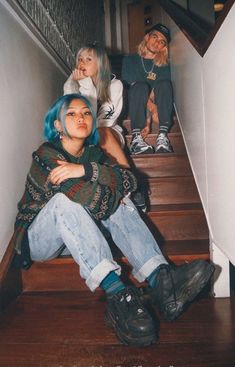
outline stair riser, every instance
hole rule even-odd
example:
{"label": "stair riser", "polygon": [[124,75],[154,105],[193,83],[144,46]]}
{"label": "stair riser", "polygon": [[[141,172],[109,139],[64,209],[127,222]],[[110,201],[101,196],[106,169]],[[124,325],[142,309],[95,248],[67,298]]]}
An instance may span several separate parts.
{"label": "stair riser", "polygon": [[182,155],[175,155],[163,154],[159,155],[155,154],[150,156],[148,155],[144,156],[144,155],[132,157],[136,167],[142,176],[145,175],[149,177],[167,177],[192,176],[192,171],[188,160],[186,156]]}
{"label": "stair riser", "polygon": [[23,272],[22,276],[23,280],[23,291],[80,291],[88,289],[84,281],[81,277],[79,273],[79,267],[72,259],[70,263],[63,264],[63,260],[61,260],[61,263],[34,263],[32,267],[28,270]]}
{"label": "stair riser", "polygon": [[[169,212],[168,215],[160,213],[156,214],[149,213],[149,218],[152,223],[152,231],[156,238],[160,238],[159,235],[165,240],[199,240],[208,239],[208,229],[204,214],[204,213],[199,211],[195,213],[190,213],[189,211],[178,215],[173,212]],[[195,254],[197,251],[195,248]]]}
{"label": "stair riser", "polygon": [[146,186],[149,190],[149,199],[150,205],[169,204],[177,204],[196,203],[200,203],[200,200],[195,183],[192,177],[178,177],[174,178],[166,178],[162,179],[162,178],[156,179],[158,178],[149,179]]}

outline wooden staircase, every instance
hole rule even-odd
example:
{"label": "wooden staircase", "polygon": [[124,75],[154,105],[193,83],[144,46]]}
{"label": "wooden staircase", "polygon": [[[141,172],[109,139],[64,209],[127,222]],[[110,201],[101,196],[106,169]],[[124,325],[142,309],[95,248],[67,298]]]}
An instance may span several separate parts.
{"label": "wooden staircase", "polygon": [[[178,123],[175,118],[169,137],[175,153],[167,154],[157,154],[133,156],[132,159],[139,172],[139,178],[142,182],[143,186],[148,187],[149,195],[149,208],[146,221],[160,244],[163,252],[167,256],[173,261],[177,263],[187,261],[191,261],[196,258],[209,259],[209,234],[206,220],[192,172]],[[155,146],[157,134],[158,126],[153,127],[153,133],[148,136],[146,140],[148,143]],[[128,120],[125,125],[127,131],[130,129]],[[128,135],[127,140],[128,146],[132,136]]]}
{"label": "wooden staircase", "polygon": [[[156,154],[133,156],[131,158],[137,169],[139,179],[144,187],[148,187],[149,199],[149,211],[143,218],[157,240],[165,256],[175,263],[181,263],[185,261],[191,261],[196,258],[209,259],[209,250],[208,229],[205,217],[196,186],[194,180],[178,123],[175,120],[172,130],[169,136],[174,149],[174,153],[168,154]],[[23,291],[68,291],[83,290],[87,289],[86,285],[79,275],[79,269],[72,258],[60,258],[44,263],[34,263],[32,267],[27,271],[23,273]],[[155,125],[155,130],[147,139],[148,143],[155,145],[157,128]],[[127,273],[131,272],[126,259],[119,257],[118,261],[124,263]],[[124,124],[127,131],[129,130],[130,121],[125,121]],[[130,142],[131,136],[127,134],[127,146]]]}
{"label": "wooden staircase", "polygon": [[[156,325],[160,324],[159,343],[145,348],[129,347],[121,345],[114,332],[105,325],[104,318],[106,301],[102,291],[90,292],[79,274],[79,268],[71,257],[59,258],[43,263],[36,263],[27,271],[22,271],[22,293],[0,316],[0,366],[7,367],[67,367],[71,366],[82,367],[96,366],[105,367],[117,366],[128,367],[140,366],[145,367],[167,366],[198,367],[234,367],[235,355],[234,343],[235,337],[235,298],[227,299],[213,299],[204,293],[202,298],[195,301],[178,321],[170,323],[164,320],[157,308],[152,310]],[[144,219],[156,237],[163,250],[173,262],[179,263],[197,258],[209,259],[208,229],[177,122],[169,136],[175,151],[173,154],[155,154],[136,157],[132,158],[138,169],[140,181],[149,188],[149,210]],[[125,258],[119,258],[124,268],[124,274],[129,275],[130,268]],[[156,139],[156,132],[147,139],[154,144]],[[130,143],[130,135],[126,139]],[[10,280],[15,282],[15,277]]]}

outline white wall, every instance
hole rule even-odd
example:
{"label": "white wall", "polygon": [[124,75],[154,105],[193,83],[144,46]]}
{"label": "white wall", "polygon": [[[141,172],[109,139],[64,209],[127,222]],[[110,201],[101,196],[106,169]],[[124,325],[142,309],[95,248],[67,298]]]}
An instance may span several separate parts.
{"label": "white wall", "polygon": [[59,68],[41,48],[14,16],[10,12],[9,8],[3,0],[1,0],[0,7],[0,104],[0,158],[1,175],[0,186],[0,195],[1,199],[0,212],[0,262],[3,256],[13,232],[13,228],[16,212],[17,214],[17,204],[23,192],[26,175],[31,161],[31,154],[41,141],[42,137],[42,119],[49,106],[58,96],[62,94],[62,87],[66,76]]}
{"label": "white wall", "polygon": [[210,220],[212,231],[212,240],[214,244],[221,248],[235,265],[235,238],[234,234],[235,222],[235,146],[234,142],[235,138],[235,50],[231,43],[235,36],[235,6],[233,6],[231,12],[214,40],[206,55],[202,66],[204,78],[203,78],[205,94],[205,119],[206,117],[205,132],[207,161],[208,197],[208,213]]}
{"label": "white wall", "polygon": [[235,221],[235,146],[234,142],[235,136],[235,50],[232,44],[235,34],[235,7],[234,4],[228,15],[203,58],[200,56],[177,26],[163,12],[163,20],[171,29],[173,36],[173,40],[171,44],[171,54],[172,76],[174,87],[176,108],[194,173],[208,221],[212,243],[219,247],[232,263],[235,264],[235,239],[234,235]]}

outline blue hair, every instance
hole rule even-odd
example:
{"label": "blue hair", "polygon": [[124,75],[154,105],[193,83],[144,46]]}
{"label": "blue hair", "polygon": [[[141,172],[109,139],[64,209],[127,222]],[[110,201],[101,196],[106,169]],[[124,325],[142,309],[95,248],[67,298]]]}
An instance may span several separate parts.
{"label": "blue hair", "polygon": [[59,140],[59,133],[55,127],[54,123],[57,119],[61,122],[64,132],[68,137],[69,135],[66,128],[65,122],[65,118],[67,110],[72,100],[76,99],[81,100],[85,103],[91,112],[93,122],[92,126],[93,126],[91,134],[86,138],[85,145],[97,145],[99,141],[99,135],[96,124],[96,117],[93,110],[92,106],[89,100],[85,97],[79,94],[74,93],[72,94],[68,94],[61,97],[55,101],[46,114],[44,118],[44,136],[49,142],[54,142]]}

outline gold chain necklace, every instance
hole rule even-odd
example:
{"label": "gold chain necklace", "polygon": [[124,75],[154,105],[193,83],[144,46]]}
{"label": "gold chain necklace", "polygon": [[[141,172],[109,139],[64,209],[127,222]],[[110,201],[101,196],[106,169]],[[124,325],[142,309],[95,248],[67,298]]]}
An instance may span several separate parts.
{"label": "gold chain necklace", "polygon": [[155,65],[153,60],[152,63],[152,67],[150,71],[147,71],[145,67],[143,57],[141,57],[141,59],[142,65],[144,70],[147,75],[147,79],[154,80],[156,80],[156,73],[153,72],[154,67]]}

